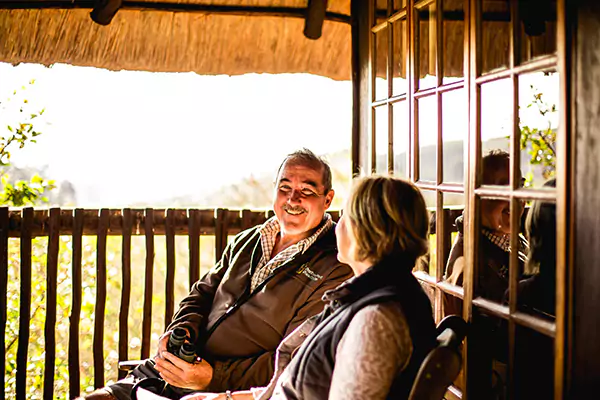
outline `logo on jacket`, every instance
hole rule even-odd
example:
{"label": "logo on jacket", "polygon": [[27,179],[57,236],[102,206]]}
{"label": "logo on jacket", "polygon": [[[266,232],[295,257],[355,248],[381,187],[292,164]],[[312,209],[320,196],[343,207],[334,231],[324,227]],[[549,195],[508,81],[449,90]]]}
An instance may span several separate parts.
{"label": "logo on jacket", "polygon": [[313,281],[317,281],[323,279],[323,276],[318,274],[310,269],[306,263],[305,263],[295,272],[300,275],[304,275]]}

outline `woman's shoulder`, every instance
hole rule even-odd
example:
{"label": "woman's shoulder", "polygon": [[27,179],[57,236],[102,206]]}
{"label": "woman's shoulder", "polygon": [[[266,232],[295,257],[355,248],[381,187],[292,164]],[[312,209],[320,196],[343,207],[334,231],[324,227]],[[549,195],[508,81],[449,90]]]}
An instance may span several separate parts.
{"label": "woman's shoulder", "polygon": [[389,334],[401,333],[408,330],[407,322],[401,307],[397,302],[385,302],[381,303],[367,305],[356,313],[353,318],[351,324],[359,327],[365,332],[373,332],[383,328]]}

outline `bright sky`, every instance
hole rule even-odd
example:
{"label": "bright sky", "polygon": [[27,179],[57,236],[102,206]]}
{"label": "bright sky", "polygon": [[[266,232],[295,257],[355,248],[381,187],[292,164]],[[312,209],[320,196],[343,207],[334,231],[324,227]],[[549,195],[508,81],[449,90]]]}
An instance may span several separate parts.
{"label": "bright sky", "polygon": [[[51,68],[30,64],[12,65],[0,63],[0,101],[7,99],[14,91],[32,79],[37,81],[24,92],[33,112],[45,107],[47,125],[35,126],[43,133],[35,144],[13,154],[13,163],[18,166],[47,167],[47,177],[58,180],[70,180],[76,187],[79,207],[120,207],[142,202],[149,203],[179,196],[205,193],[248,176],[272,173],[286,154],[305,146],[320,154],[350,149],[352,100],[351,83],[305,74],[222,76],[201,76],[191,73],[114,72],[101,69],[56,64]],[[507,136],[511,128],[510,110],[506,106],[511,84],[506,80],[486,85],[482,91],[483,140]],[[545,76],[537,72],[522,79],[520,98],[522,121],[542,128],[546,123],[535,108],[525,108],[534,96],[530,85],[544,92],[545,101],[556,102],[558,98],[558,75]],[[452,93],[444,102],[444,141],[466,139],[465,99]],[[422,146],[434,144],[436,140],[436,117],[434,102],[422,101],[423,117],[419,120]],[[0,127],[16,119],[0,115]],[[380,118],[380,127],[387,129],[387,118]]]}
{"label": "bright sky", "polygon": [[38,65],[20,65],[16,67],[0,63],[0,99],[4,100],[15,90],[34,78],[37,82],[25,91],[33,109],[46,108],[45,118],[51,124],[43,128],[37,144],[29,146],[15,154],[13,161],[18,166],[48,166],[47,176],[59,180],[69,180],[77,186],[79,206],[123,206],[134,202],[159,200],[192,193],[201,193],[238,180],[243,177],[275,171],[283,156],[303,146],[322,154],[350,148],[352,99],[350,82],[340,82],[308,74],[223,76],[201,76],[191,73],[112,72],[105,70],[56,64],[51,69]]}

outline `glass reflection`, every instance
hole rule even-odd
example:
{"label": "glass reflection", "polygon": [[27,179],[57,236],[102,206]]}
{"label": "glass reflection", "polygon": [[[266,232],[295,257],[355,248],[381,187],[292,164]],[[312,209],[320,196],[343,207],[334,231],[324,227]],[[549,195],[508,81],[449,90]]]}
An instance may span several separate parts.
{"label": "glass reflection", "polygon": [[416,17],[417,31],[416,46],[418,53],[418,60],[419,82],[418,87],[420,90],[437,86],[436,69],[436,40],[437,35],[436,28],[436,5],[435,2],[415,11]]}
{"label": "glass reflection", "polygon": [[508,0],[482,0],[482,13],[481,34],[480,38],[481,42],[482,71],[484,74],[491,71],[508,67],[510,62],[510,5]]}
{"label": "glass reflection", "polygon": [[515,398],[520,399],[553,399],[554,373],[554,339],[532,330],[521,326],[517,326],[515,338],[515,367],[514,376]]}
{"label": "glass reflection", "polygon": [[464,139],[467,135],[467,106],[465,93],[464,89],[459,89],[442,94],[442,126],[443,148],[443,182],[463,183],[464,177]]}
{"label": "glass reflection", "polygon": [[[551,318],[555,315],[556,291],[556,207],[554,203],[539,201],[534,201],[528,211],[525,226],[526,235],[529,241],[529,249],[525,272],[529,275],[518,283],[517,303],[520,310],[538,316]],[[545,187],[554,188],[556,183],[554,178],[546,182]]]}
{"label": "glass reflection", "polygon": [[[481,131],[482,155],[493,149],[499,149],[508,152],[510,148],[510,137],[513,131],[513,117],[512,106],[513,102],[512,93],[512,85],[509,79],[503,79],[481,85]],[[508,185],[508,183],[503,184]]]}
{"label": "glass reflection", "polygon": [[[512,250],[510,246],[511,218],[510,204],[508,200],[502,199],[482,199],[480,205],[480,213],[481,228],[479,240],[478,254],[479,262],[477,277],[478,295],[499,303],[506,302],[509,279],[510,254]],[[482,181],[483,185],[498,185],[508,181],[510,172],[510,159],[508,153],[498,149],[486,154],[482,161],[483,170]],[[464,219],[461,215],[456,221],[458,236],[452,247],[445,271],[445,279],[453,284],[462,285],[464,268],[464,244],[463,229]],[[529,246],[525,236],[519,233],[518,238],[518,256],[519,264],[517,270],[519,279],[524,278],[525,264],[526,258],[529,251]],[[516,211],[522,216],[523,212],[523,206]],[[521,226],[517,227],[521,233]]]}
{"label": "glass reflection", "polygon": [[375,33],[375,83],[374,92],[376,100],[384,99],[388,97],[387,70],[388,39],[388,30],[385,28]]}
{"label": "glass reflection", "polygon": [[386,174],[388,171],[388,148],[389,144],[388,127],[388,108],[387,104],[379,107],[375,108],[375,147],[376,153],[375,172],[382,174]]}
{"label": "glass reflection", "polygon": [[374,15],[375,20],[375,24],[383,23],[386,19],[387,21],[388,11],[388,0],[375,0]]}
{"label": "glass reflection", "polygon": [[424,181],[437,182],[437,98],[434,94],[417,100],[418,110],[418,129],[419,151],[419,180]]}
{"label": "glass reflection", "polygon": [[443,75],[442,84],[447,84],[464,79],[464,65],[463,61],[464,51],[464,28],[465,24],[464,17],[464,0],[444,0],[443,5],[443,51],[444,55],[443,60]]}
{"label": "glass reflection", "polygon": [[407,42],[407,23],[405,19],[392,23],[393,43],[394,48],[393,53],[392,77],[393,91],[393,95],[399,95],[407,92],[407,64],[408,60],[407,49],[408,49]]}
{"label": "glass reflection", "polygon": [[556,41],[557,35],[556,28],[557,26],[556,1],[549,1],[545,2],[544,6],[540,7],[538,3],[529,1],[519,1],[520,31],[520,38],[521,61],[526,62],[538,57],[556,53]]}
{"label": "glass reflection", "polygon": [[558,73],[551,71],[531,73],[519,76],[519,120],[521,152],[521,167],[524,173],[524,187],[541,187],[545,181],[554,177],[556,172],[557,152],[557,137],[559,117],[557,107],[559,103],[559,78]]}
{"label": "glass reflection", "polygon": [[408,102],[405,100],[392,104],[393,120],[393,142],[394,164],[394,175],[400,177],[407,177],[407,159],[409,140],[408,107]]}
{"label": "glass reflection", "polygon": [[430,233],[429,250],[428,254],[420,258],[417,263],[414,270],[426,272],[432,276],[436,276],[436,260],[437,254],[436,250],[435,221],[436,200],[437,196],[435,191],[420,189],[427,207],[430,212]]}
{"label": "glass reflection", "polygon": [[392,0],[392,13],[394,13],[401,10],[406,7],[407,3],[407,0]]}

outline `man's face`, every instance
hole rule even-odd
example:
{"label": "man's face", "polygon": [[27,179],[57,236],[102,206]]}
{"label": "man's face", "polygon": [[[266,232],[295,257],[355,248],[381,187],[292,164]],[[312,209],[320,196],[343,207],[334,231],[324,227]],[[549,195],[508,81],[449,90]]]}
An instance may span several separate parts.
{"label": "man's face", "polygon": [[328,193],[324,193],[325,189],[322,180],[322,170],[309,166],[286,162],[282,167],[277,178],[274,197],[274,210],[279,222],[282,235],[304,235],[317,227],[321,222],[325,212],[329,207],[334,196],[333,189]]}
{"label": "man's face", "polygon": [[[508,201],[498,200],[482,200],[481,206],[482,214],[482,225],[487,228],[493,231],[497,231],[506,234],[510,234],[510,204]],[[509,166],[507,161],[505,168],[499,169],[490,173],[485,180],[486,184],[504,186],[509,185]],[[519,207],[519,217],[523,212],[523,207]]]}

